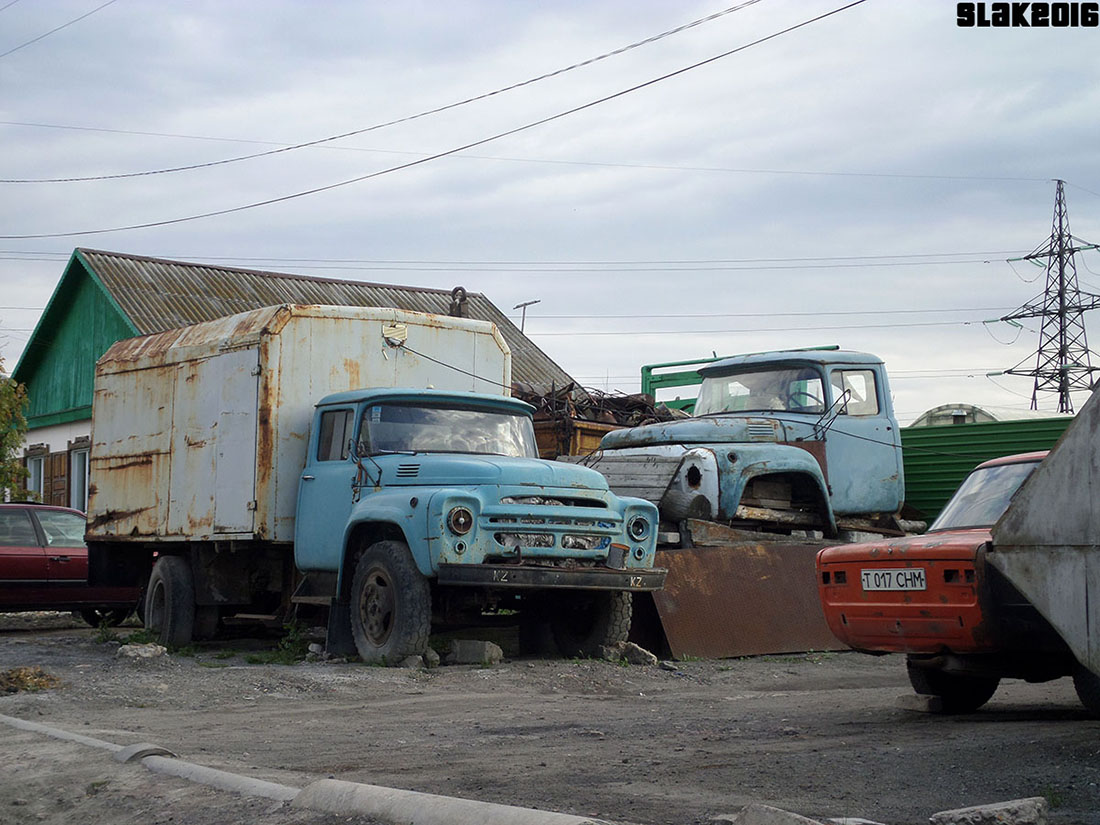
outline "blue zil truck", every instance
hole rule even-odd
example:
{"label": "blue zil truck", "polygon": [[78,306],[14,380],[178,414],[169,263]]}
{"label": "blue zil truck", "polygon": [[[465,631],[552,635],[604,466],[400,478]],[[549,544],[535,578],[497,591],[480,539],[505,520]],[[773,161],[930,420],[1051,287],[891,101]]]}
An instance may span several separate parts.
{"label": "blue zil truck", "polygon": [[92,483],[87,537],[93,581],[146,582],[145,620],[163,642],[174,645],[213,635],[221,624],[248,619],[282,620],[296,609],[327,609],[329,652],[356,652],[364,661],[394,664],[425,652],[433,626],[475,624],[508,612],[529,627],[548,626],[563,654],[590,655],[628,637],[633,593],[660,589],[666,574],[654,564],[658,518],[653,503],[614,495],[598,471],[538,459],[530,405],[501,394],[510,384],[510,354],[496,328],[485,322],[376,308],[280,306],[115,344],[97,365],[93,418]]}

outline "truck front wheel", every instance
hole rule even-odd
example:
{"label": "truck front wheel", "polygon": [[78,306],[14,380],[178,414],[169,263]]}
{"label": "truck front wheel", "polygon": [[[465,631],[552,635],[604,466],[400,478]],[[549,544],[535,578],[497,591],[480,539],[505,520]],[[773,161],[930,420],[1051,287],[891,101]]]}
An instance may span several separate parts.
{"label": "truck front wheel", "polygon": [[429,582],[417,569],[406,544],[398,541],[380,541],[369,546],[358,559],[353,577],[351,597],[351,622],[353,638],[360,658],[365,662],[396,665],[409,656],[422,654],[427,650],[431,623],[431,602]]}
{"label": "truck front wheel", "polygon": [[152,571],[147,589],[144,615],[146,627],[153,632],[160,643],[169,647],[179,647],[188,644],[192,639],[195,617],[195,597],[192,573],[188,559],[177,556],[160,556]]}
{"label": "truck front wheel", "polygon": [[935,668],[922,667],[909,659],[906,664],[910,682],[916,693],[940,697],[942,704],[942,712],[947,714],[968,713],[975,711],[986,703],[994,694],[999,684],[999,678],[946,672]]}
{"label": "truck front wheel", "polygon": [[600,655],[600,646],[611,646],[627,640],[632,618],[632,594],[624,591],[607,592],[580,592],[560,594],[549,607],[549,619],[554,640],[562,654],[566,656],[596,657]]}

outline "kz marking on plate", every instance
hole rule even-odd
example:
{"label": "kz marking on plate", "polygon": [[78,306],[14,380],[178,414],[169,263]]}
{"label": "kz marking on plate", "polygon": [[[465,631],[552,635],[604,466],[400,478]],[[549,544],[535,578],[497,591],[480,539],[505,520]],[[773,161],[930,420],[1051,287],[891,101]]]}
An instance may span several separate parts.
{"label": "kz marking on plate", "polygon": [[904,568],[900,569],[861,569],[861,583],[864,591],[893,591],[926,590],[926,577],[924,568]]}

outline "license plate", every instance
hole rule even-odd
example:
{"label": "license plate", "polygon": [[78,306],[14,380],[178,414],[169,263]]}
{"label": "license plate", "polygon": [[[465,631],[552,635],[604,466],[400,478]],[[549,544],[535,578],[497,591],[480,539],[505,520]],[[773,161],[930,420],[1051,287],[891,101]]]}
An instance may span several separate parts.
{"label": "license plate", "polygon": [[895,591],[926,590],[926,577],[924,568],[902,568],[898,569],[861,569],[861,583],[864,591]]}

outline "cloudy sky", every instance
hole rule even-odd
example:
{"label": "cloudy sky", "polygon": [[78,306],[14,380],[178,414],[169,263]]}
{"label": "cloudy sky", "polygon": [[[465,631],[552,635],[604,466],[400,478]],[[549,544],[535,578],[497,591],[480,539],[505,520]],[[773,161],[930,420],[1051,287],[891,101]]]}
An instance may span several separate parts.
{"label": "cloudy sky", "polygon": [[[518,319],[511,307],[530,300],[525,331],[586,386],[637,392],[641,364],[795,346],[834,344],[883,356],[892,375],[896,411],[903,422],[938,404],[960,402],[1027,409],[1032,380],[993,374],[1027,360],[1038,344],[1038,322],[987,324],[1043,292],[1045,272],[1032,264],[1007,262],[1042,245],[1050,234],[1056,178],[1063,178],[1073,233],[1100,243],[1100,30],[957,28],[954,2],[870,0],[843,10],[844,0],[758,0],[749,3],[564,0],[553,2],[385,2],[278,0],[0,0],[0,180],[99,179],[0,183],[0,355],[12,369],[74,246],[367,281],[479,291]],[[1100,252],[1079,258],[1081,288],[1100,293]],[[1056,398],[1040,396],[1041,408],[1056,410]]]}

